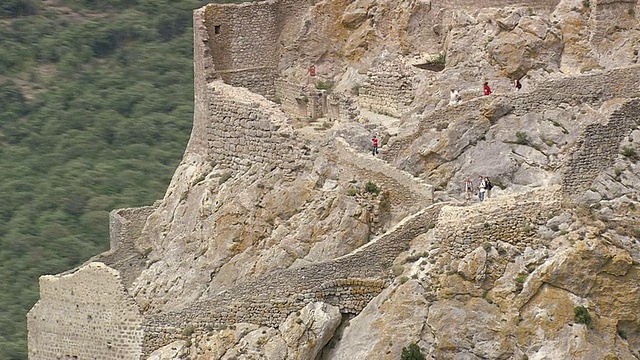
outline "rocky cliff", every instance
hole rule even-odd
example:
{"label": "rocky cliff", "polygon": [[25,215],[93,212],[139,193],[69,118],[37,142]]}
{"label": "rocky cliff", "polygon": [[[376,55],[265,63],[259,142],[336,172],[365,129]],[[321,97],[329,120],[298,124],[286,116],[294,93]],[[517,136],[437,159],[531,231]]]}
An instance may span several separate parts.
{"label": "rocky cliff", "polygon": [[[639,5],[636,0],[482,1],[273,1],[236,5],[209,5],[194,12],[195,112],[192,137],[163,199],[143,208],[114,210],[111,215],[111,250],[66,273],[41,278],[41,298],[28,315],[30,359],[89,358],[160,359],[397,359],[412,342],[430,359],[640,359],[640,232],[639,173],[640,130]],[[463,191],[464,179],[488,176],[494,184],[485,201]],[[380,155],[371,155],[370,138],[380,136]],[[462,103],[449,105],[450,89],[460,90]],[[484,81],[494,89],[490,96],[481,95]],[[524,85],[519,91],[513,87],[514,78]]]}

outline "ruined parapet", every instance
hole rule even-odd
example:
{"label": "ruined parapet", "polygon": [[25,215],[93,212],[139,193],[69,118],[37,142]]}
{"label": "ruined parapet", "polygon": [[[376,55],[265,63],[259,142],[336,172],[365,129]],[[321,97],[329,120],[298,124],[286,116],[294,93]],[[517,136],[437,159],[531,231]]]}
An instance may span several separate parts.
{"label": "ruined parapet", "polygon": [[360,106],[374,112],[395,117],[399,117],[407,111],[414,98],[414,81],[416,70],[411,67],[404,64],[399,60],[393,60],[395,61],[385,62],[374,68],[369,70],[367,74],[367,80],[360,86],[358,101]]}
{"label": "ruined parapet", "polygon": [[636,10],[637,0],[590,0],[590,11],[589,25],[591,30],[590,43],[598,50],[598,46],[611,34],[623,29],[634,28],[637,22],[635,11]]}
{"label": "ruined parapet", "polygon": [[206,155],[217,163],[235,170],[247,169],[255,164],[278,167],[286,171],[293,170],[304,165],[309,160],[309,156],[302,141],[297,136],[286,116],[275,103],[269,101],[260,95],[255,94],[243,88],[238,88],[227,85],[218,80],[208,84],[208,122],[204,132],[197,135],[206,137],[207,142]]}
{"label": "ruined parapet", "polygon": [[149,216],[156,210],[157,206],[146,206],[134,208],[129,208],[117,209],[110,212],[109,220],[110,240],[110,251],[116,251],[121,248],[128,250],[136,249],[136,240],[140,237],[143,228]]}
{"label": "ruined parapet", "polygon": [[442,210],[435,229],[439,241],[446,246],[447,251],[456,258],[461,259],[478,247],[498,241],[510,244],[522,251],[527,247],[536,247],[542,245],[536,231],[539,225],[544,224],[550,215],[560,209],[562,197],[558,186],[541,189],[531,190],[525,193],[512,195],[503,195],[497,198],[491,198],[473,206],[445,206]]}
{"label": "ruined parapet", "polygon": [[241,322],[277,327],[290,314],[301,309],[310,302],[323,301],[339,307],[343,313],[359,313],[373,297],[377,295],[387,286],[394,259],[403,251],[407,249],[410,241],[417,236],[429,230],[435,222],[442,204],[436,204],[406,218],[390,230],[352,253],[333,260],[301,267],[279,270],[259,278],[251,280],[224,291],[211,294],[204,299],[171,312],[148,315],[145,319],[146,338],[144,344],[146,354],[181,337],[185,328],[192,327],[197,331],[228,326]]}
{"label": "ruined parapet", "polygon": [[568,159],[562,180],[562,189],[564,194],[568,199],[577,200],[587,191],[600,172],[609,168],[613,165],[618,154],[621,142],[637,125],[640,119],[640,99],[635,99],[627,102],[613,112],[605,124],[595,123],[587,126],[577,142],[576,149]]}
{"label": "ruined parapet", "polygon": [[143,318],[137,305],[123,285],[118,272],[101,263],[90,263],[71,274],[50,276],[41,276],[40,281],[40,299],[27,314],[29,359],[34,360],[47,359],[141,359],[144,333]]}
{"label": "ruined parapet", "polygon": [[397,206],[414,210],[421,209],[433,203],[433,187],[429,184],[424,183],[420,178],[417,178],[406,172],[398,169],[379,159],[370,156],[357,153],[349,146],[345,140],[337,137],[336,142],[337,149],[336,153],[339,158],[341,163],[348,167],[357,177],[366,181],[371,181],[387,192],[392,207]]}

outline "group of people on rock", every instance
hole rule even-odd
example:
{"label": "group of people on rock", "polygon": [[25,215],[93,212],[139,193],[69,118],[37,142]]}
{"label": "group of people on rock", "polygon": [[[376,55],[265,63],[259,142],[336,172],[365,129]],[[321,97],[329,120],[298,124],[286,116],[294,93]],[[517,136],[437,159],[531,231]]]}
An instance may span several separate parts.
{"label": "group of people on rock", "polygon": [[465,199],[468,203],[471,200],[472,194],[476,194],[480,202],[484,202],[485,198],[490,198],[490,193],[493,187],[492,183],[488,177],[479,176],[475,184],[468,176],[465,180],[464,188],[465,194]]}
{"label": "group of people on rock", "polygon": [[[450,98],[449,105],[453,106],[458,105],[462,103],[462,98],[458,90],[454,88],[450,92]],[[487,96],[492,94],[492,90],[487,81],[483,82],[483,95]],[[513,81],[514,91],[518,91],[523,87],[518,78],[514,78]]]}

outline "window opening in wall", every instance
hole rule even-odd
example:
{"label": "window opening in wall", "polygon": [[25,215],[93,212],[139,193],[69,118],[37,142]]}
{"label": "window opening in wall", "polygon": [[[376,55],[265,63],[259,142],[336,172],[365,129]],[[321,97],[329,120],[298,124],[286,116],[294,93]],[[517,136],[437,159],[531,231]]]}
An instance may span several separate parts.
{"label": "window opening in wall", "polygon": [[221,26],[219,25],[215,25],[214,28],[214,33],[216,34],[220,34]]}

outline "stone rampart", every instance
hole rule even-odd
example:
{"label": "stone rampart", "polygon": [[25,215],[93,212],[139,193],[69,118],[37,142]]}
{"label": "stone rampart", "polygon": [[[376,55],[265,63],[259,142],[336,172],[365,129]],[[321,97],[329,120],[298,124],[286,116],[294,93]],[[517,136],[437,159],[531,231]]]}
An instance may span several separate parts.
{"label": "stone rampart", "polygon": [[342,138],[337,138],[336,143],[337,149],[336,153],[341,164],[348,167],[358,178],[364,181],[370,181],[374,183],[387,193],[391,208],[397,206],[401,208],[418,210],[423,208],[428,205],[433,203],[433,190],[432,186],[406,172],[393,167],[384,161],[373,157],[355,152]]}
{"label": "stone rampart", "polygon": [[605,124],[595,123],[587,126],[577,142],[576,149],[569,158],[563,174],[562,189],[566,196],[575,200],[589,188],[595,179],[602,171],[611,167],[618,155],[621,141],[636,127],[640,120],[640,99],[635,99],[625,103],[618,109],[613,112]]}
{"label": "stone rampart", "polygon": [[139,359],[142,352],[142,345],[144,333],[143,318],[136,303],[128,294],[121,282],[118,272],[100,263],[90,263],[70,275],[42,276],[40,280],[40,299],[27,315],[29,356],[31,360],[48,359]]}
{"label": "stone rampart", "polygon": [[276,75],[278,56],[276,47],[278,32],[277,8],[274,1],[263,1],[250,3],[234,4],[210,4],[205,7],[204,14],[204,22],[208,36],[208,46],[215,65],[215,75],[230,85],[245,87],[257,93],[267,96],[274,95],[274,82]]}
{"label": "stone rampart", "polygon": [[413,81],[416,71],[409,66],[404,65],[400,60],[385,62],[367,72],[367,80],[360,86],[358,101],[360,107],[368,109],[374,112],[395,117],[399,117],[406,112],[414,97],[414,86]]}
{"label": "stone rampart", "polygon": [[293,36],[292,32],[299,26],[301,15],[309,9],[310,3],[304,0],[290,1],[285,0],[281,1],[268,0],[238,4],[208,4],[203,11],[199,11],[204,26],[195,30],[206,30],[208,53],[215,65],[213,75],[226,83],[234,86],[245,87],[256,93],[272,98],[275,94],[274,80],[278,77],[278,67],[279,56],[281,52],[280,45]]}
{"label": "stone rampart", "polygon": [[253,93],[243,88],[236,88],[218,81],[208,84],[209,95],[208,122],[205,133],[199,136],[206,136],[207,144],[206,154],[214,161],[235,170],[246,169],[256,164],[275,166],[287,170],[292,170],[305,164],[309,158],[304,149],[304,144],[297,137],[287,118],[277,105],[261,96]]}
{"label": "stone rampart", "polygon": [[246,322],[271,326],[276,326],[285,319],[287,315],[300,309],[310,302],[317,301],[324,301],[337,306],[345,313],[359,313],[370,300],[382,291],[391,276],[390,271],[394,260],[402,251],[406,250],[411,239],[433,227],[442,205],[438,204],[427,208],[405,219],[389,231],[352,253],[334,260],[292,269],[288,269],[274,272],[265,277],[253,280],[221,293],[212,294],[209,299],[194,304],[190,304],[178,311],[150,316],[146,319],[146,331],[145,349],[149,351],[179,338],[182,330],[189,326],[193,326],[200,331],[207,329],[230,325],[239,322]]}
{"label": "stone rampart", "polygon": [[435,230],[448,252],[459,260],[478,247],[498,241],[511,244],[522,251],[528,246],[536,247],[541,240],[536,232],[538,226],[546,223],[550,215],[560,208],[562,197],[558,188],[547,188],[510,196],[502,196],[498,199],[488,199],[484,202],[472,206],[443,208]]}
{"label": "stone rampart", "polygon": [[564,104],[574,106],[586,103],[594,107],[598,107],[608,100],[619,98],[631,98],[640,97],[640,89],[637,85],[640,81],[640,65],[617,69],[569,77],[556,78],[540,84],[536,88],[526,91],[503,94],[497,93],[490,96],[482,96],[466,101],[459,105],[442,107],[423,115],[419,115],[419,126],[413,133],[399,138],[394,138],[388,145],[388,151],[381,155],[386,160],[391,160],[395,154],[399,154],[428,129],[436,128],[440,123],[451,123],[463,118],[475,117],[478,119],[495,114],[496,110],[511,113],[517,116],[521,116],[531,112],[538,112],[544,109],[555,108]]}

